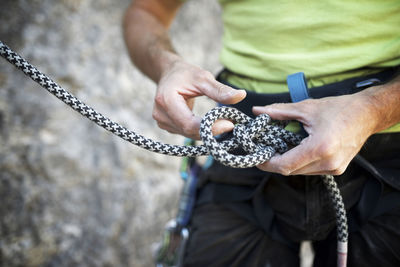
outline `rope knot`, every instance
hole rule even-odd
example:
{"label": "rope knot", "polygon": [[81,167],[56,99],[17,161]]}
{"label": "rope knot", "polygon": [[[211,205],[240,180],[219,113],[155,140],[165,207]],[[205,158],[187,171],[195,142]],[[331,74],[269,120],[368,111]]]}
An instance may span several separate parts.
{"label": "rope knot", "polygon": [[263,150],[265,146],[260,138],[259,138],[266,129],[266,127],[271,121],[270,117],[266,114],[262,114],[249,122],[250,123],[244,124],[236,124],[233,131],[233,135],[239,145],[240,144],[243,149],[248,153],[255,153],[256,151]]}
{"label": "rope knot", "polygon": [[[300,143],[302,137],[284,129],[281,124],[273,124],[269,115],[263,114],[253,119],[236,109],[229,107],[218,107],[209,111],[204,117],[201,123],[200,131],[200,135],[205,145],[212,156],[221,163],[228,166],[239,168],[252,167],[260,164],[270,159],[276,152],[283,153],[289,149],[289,145],[294,146]],[[232,121],[236,124],[233,131],[233,138],[220,142],[215,139],[211,131],[212,125],[219,119],[227,119]],[[244,155],[235,155],[228,152],[240,146],[248,154]]]}

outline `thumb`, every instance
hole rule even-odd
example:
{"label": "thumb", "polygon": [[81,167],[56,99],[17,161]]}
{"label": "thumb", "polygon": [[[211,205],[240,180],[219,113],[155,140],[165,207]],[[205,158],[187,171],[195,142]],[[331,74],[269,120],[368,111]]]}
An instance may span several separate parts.
{"label": "thumb", "polygon": [[239,102],[245,98],[246,96],[246,91],[244,90],[238,90],[219,82],[215,80],[214,80],[211,85],[210,87],[205,88],[205,92],[204,92],[207,96],[216,101],[223,104],[235,104]]}

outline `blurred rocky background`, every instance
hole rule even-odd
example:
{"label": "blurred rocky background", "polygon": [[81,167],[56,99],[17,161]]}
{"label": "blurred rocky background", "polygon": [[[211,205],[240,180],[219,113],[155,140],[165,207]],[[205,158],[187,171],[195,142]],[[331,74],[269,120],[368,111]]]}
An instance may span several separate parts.
{"label": "blurred rocky background", "polygon": [[[176,214],[177,202],[182,183],[178,175],[180,159],[159,155],[142,150],[114,136],[82,117],[41,88],[4,60],[0,60],[0,266],[152,266],[151,249],[160,238],[165,223]],[[155,85],[131,65],[122,38],[121,22],[124,11],[130,0],[0,0],[0,39],[85,102],[114,120],[146,136],[169,143],[180,144],[184,141],[182,137],[171,135],[158,129],[151,116]],[[215,73],[219,70],[218,58],[221,30],[218,5],[215,0],[197,0],[186,3],[170,30],[176,49],[189,61]],[[213,105],[210,101],[202,99],[195,112],[203,113]]]}

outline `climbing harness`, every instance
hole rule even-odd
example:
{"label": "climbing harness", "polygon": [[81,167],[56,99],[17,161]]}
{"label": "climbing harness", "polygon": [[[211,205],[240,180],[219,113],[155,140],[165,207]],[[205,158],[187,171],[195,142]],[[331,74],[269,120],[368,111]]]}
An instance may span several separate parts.
{"label": "climbing harness", "polygon": [[[214,159],[227,166],[235,168],[246,168],[256,166],[269,160],[276,152],[283,153],[300,143],[303,137],[284,129],[285,124],[277,121],[272,121],[267,114],[263,114],[254,119],[231,107],[217,107],[209,111],[201,121],[200,134],[203,144],[198,146],[183,146],[166,144],[149,139],[130,130],[109,119],[85,104],[57,84],[0,41],[0,55],[44,88],[73,109],[105,129],[127,141],[146,150],[172,156],[187,156],[192,157],[208,155],[212,155]],[[325,174],[322,179],[328,191],[336,213],[338,248],[338,267],[346,266],[348,233],[346,213],[341,195],[333,176]],[[211,129],[214,122],[219,119],[229,119],[236,124],[233,131],[233,138],[220,142],[213,137]],[[228,152],[242,146],[247,155],[235,155]]]}

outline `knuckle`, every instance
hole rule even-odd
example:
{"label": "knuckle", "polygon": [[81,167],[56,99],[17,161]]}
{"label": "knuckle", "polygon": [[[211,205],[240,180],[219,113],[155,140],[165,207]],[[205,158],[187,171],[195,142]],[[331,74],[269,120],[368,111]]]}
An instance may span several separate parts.
{"label": "knuckle", "polygon": [[210,72],[206,70],[200,70],[194,74],[194,77],[199,83],[204,84],[205,84],[211,80],[215,78],[214,77],[211,72]]}
{"label": "knuckle", "polygon": [[301,103],[302,105],[300,106],[309,106],[311,104],[315,103],[316,100],[311,98],[309,98],[304,100],[300,102],[299,101],[299,105]]}
{"label": "knuckle", "polygon": [[291,173],[290,167],[289,169],[287,166],[280,166],[282,167],[278,167],[278,172],[281,174],[285,176],[289,176]]}
{"label": "knuckle", "polygon": [[331,174],[336,176],[340,175],[344,173],[345,169],[339,168],[340,169],[333,170],[331,173]]}
{"label": "knuckle", "polygon": [[284,104],[280,103],[275,103],[268,105],[272,108],[278,108],[282,106]]}
{"label": "knuckle", "polygon": [[154,109],[152,113],[152,117],[155,121],[159,122],[160,120],[160,114],[155,110]]}
{"label": "knuckle", "polygon": [[336,172],[343,169],[343,168],[339,160],[337,159],[330,159],[326,164],[326,165],[325,169],[331,172]]}
{"label": "knuckle", "polygon": [[195,130],[193,129],[192,125],[188,124],[185,124],[181,126],[182,132],[186,135],[193,135],[195,134]]}
{"label": "knuckle", "polygon": [[167,128],[165,124],[158,122],[157,123],[157,124],[160,129],[167,130]]}
{"label": "knuckle", "polygon": [[273,104],[268,105],[268,107],[274,110],[278,111],[286,108],[284,107],[289,104],[287,103],[275,103]]}
{"label": "knuckle", "polygon": [[165,100],[163,95],[159,93],[158,92],[155,96],[154,101],[155,105],[158,106],[164,106]]}
{"label": "knuckle", "polygon": [[317,153],[319,157],[324,158],[330,157],[334,155],[336,152],[336,146],[333,144],[328,142],[324,142],[317,148],[316,153]]}
{"label": "knuckle", "polygon": [[347,167],[348,166],[342,165],[340,166],[333,171],[333,175],[341,175],[346,171]]}
{"label": "knuckle", "polygon": [[200,71],[199,73],[203,79],[208,79],[206,80],[210,79],[214,79],[214,76],[213,75],[210,71],[204,70]]}
{"label": "knuckle", "polygon": [[220,96],[222,96],[224,92],[224,88],[222,84],[218,84],[215,88],[216,90],[216,94]]}
{"label": "knuckle", "polygon": [[295,103],[296,107],[296,109],[301,115],[300,117],[305,120],[311,116],[315,116],[312,114],[314,114],[318,111],[316,111],[317,105],[315,105],[315,99],[308,99]]}

